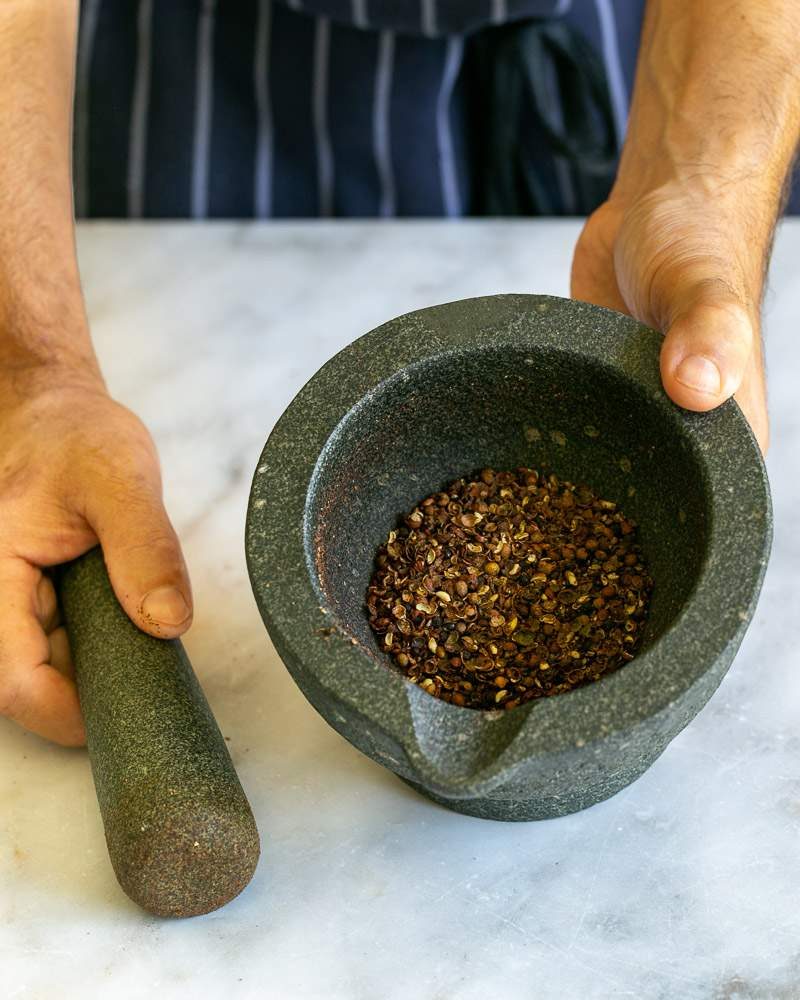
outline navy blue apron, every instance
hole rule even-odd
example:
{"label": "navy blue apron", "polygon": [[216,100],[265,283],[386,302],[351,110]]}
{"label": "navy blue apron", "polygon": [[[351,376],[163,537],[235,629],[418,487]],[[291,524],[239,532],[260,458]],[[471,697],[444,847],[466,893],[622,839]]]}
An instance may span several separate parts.
{"label": "navy blue apron", "polygon": [[74,178],[77,215],[99,217],[327,217],[585,214],[602,202],[611,184],[628,114],[644,0],[82,0],[75,96]]}

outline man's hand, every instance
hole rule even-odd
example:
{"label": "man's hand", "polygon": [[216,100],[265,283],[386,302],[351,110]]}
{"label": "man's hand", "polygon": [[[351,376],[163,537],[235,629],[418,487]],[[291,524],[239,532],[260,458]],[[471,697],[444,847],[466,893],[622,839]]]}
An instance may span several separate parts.
{"label": "man's hand", "polygon": [[589,218],[575,250],[572,274],[572,296],[629,314],[666,333],[661,355],[661,374],[666,391],[679,406],[698,411],[710,410],[735,394],[763,451],[767,450],[769,434],[759,316],[761,277],[769,246],[748,237],[748,206],[731,199],[722,183],[718,191],[688,185],[659,188],[628,203],[613,197]]}
{"label": "man's hand", "polygon": [[191,590],[179,544],[162,504],[159,466],[152,440],[141,422],[128,410],[111,400],[100,383],[89,382],[35,391],[11,404],[0,405],[0,694],[0,711],[28,729],[65,745],[80,745],[85,739],[65,631],[61,626],[53,583],[42,569],[74,558],[101,542],[114,590],[127,613],[140,628],[159,637],[176,637],[191,624]]}
{"label": "man's hand", "polygon": [[800,85],[795,40],[800,30],[800,8],[795,0],[771,0],[768,13],[750,0],[648,0],[627,136],[615,185],[608,201],[591,216],[579,240],[573,261],[572,292],[573,296],[628,313],[665,332],[660,367],[665,389],[675,402],[691,410],[709,410],[735,394],[763,450],[769,441],[760,328],[760,309],[766,270],[782,194],[800,136]]}
{"label": "man's hand", "polygon": [[85,741],[64,628],[60,627],[55,591],[43,568],[69,560],[101,542],[115,594],[135,624],[156,636],[173,637],[183,632],[191,622],[191,593],[179,545],[162,505],[159,467],[153,443],[138,418],[108,397],[91,343],[75,256],[70,167],[70,130],[78,9],[78,0],[4,0],[0,5],[0,438],[0,711],[30,730],[70,746]]}

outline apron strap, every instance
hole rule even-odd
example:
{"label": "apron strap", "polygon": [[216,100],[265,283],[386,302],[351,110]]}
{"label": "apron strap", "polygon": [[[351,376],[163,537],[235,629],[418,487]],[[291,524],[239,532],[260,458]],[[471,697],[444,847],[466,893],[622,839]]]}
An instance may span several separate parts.
{"label": "apron strap", "polygon": [[606,198],[615,177],[618,155],[618,138],[604,67],[595,49],[580,32],[562,20],[548,19],[514,23],[479,33],[472,39],[487,133],[482,146],[482,212],[491,215],[541,215],[558,213],[543,175],[541,140],[546,154],[563,158],[569,164],[574,179],[578,211],[586,215]]}

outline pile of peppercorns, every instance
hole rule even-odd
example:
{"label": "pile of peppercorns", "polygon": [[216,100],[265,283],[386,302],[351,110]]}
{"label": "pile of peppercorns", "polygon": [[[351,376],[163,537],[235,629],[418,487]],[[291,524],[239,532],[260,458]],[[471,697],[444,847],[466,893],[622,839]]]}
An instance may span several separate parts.
{"label": "pile of peppercorns", "polygon": [[429,693],[459,706],[483,709],[510,709],[536,698],[557,694],[602,677],[635,656],[653,587],[636,540],[636,525],[611,501],[600,499],[590,490],[525,467],[508,473],[485,469],[473,478],[463,478],[416,505],[379,550],[376,570],[366,593],[370,625],[398,669]]}

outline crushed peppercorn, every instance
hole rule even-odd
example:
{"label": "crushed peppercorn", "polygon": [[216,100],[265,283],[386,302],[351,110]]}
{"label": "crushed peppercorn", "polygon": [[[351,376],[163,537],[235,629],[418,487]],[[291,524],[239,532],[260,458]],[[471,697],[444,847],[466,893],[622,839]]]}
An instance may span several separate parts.
{"label": "crushed peppercorn", "polygon": [[370,625],[398,670],[430,694],[459,706],[477,709],[512,709],[534,699],[563,692],[598,679],[633,658],[640,642],[653,585],[636,539],[636,526],[612,501],[599,499],[589,488],[521,467],[511,473],[484,469],[419,502],[380,548],[366,601]]}

